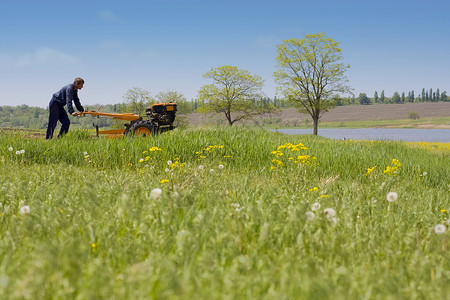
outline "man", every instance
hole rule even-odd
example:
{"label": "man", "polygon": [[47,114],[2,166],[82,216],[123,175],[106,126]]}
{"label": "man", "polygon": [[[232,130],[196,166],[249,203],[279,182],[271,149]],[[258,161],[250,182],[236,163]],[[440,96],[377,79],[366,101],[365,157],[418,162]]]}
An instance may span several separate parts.
{"label": "man", "polygon": [[64,107],[67,103],[67,109],[70,114],[74,116],[78,115],[73,108],[72,102],[74,102],[76,107],[78,111],[82,112],[85,110],[82,106],[78,97],[78,90],[82,89],[84,84],[84,80],[82,78],[76,77],[73,84],[69,84],[60,89],[58,92],[54,93],[51,100],[49,104],[49,116],[48,127],[46,135],[46,139],[50,139],[53,137],[53,133],[56,127],[58,119],[62,125],[59,133],[58,138],[62,136],[68,132],[70,124],[70,121]]}

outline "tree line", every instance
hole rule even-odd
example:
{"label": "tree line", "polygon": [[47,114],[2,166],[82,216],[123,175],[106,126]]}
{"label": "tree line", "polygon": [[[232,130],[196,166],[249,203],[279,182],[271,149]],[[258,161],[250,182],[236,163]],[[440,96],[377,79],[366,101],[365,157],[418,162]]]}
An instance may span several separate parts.
{"label": "tree line", "polygon": [[379,96],[377,91],[375,91],[373,97],[369,98],[366,93],[360,93],[357,99],[353,96],[351,100],[352,105],[358,103],[362,105],[379,104],[396,104],[409,103],[432,102],[445,102],[450,101],[450,97],[448,96],[446,90],[441,93],[439,88],[434,92],[432,88],[428,89],[423,88],[420,94],[416,96],[414,91],[409,91],[407,95],[403,91],[400,95],[398,92],[394,92],[393,96],[390,98],[385,96],[384,89]]}

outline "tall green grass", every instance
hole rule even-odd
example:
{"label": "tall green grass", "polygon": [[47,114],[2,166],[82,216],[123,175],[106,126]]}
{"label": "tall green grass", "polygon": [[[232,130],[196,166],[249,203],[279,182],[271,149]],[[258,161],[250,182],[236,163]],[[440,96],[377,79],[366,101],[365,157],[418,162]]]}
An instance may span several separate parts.
{"label": "tall green grass", "polygon": [[[238,128],[211,128],[196,130],[177,130],[149,138],[94,139],[85,131],[74,131],[61,139],[46,141],[15,133],[0,135],[0,297],[6,299],[210,299],[447,299],[450,282],[448,232],[450,175],[449,152],[434,153],[398,142],[335,141],[313,136],[288,136],[264,131]],[[283,155],[278,157],[271,153],[287,143],[302,143],[308,148],[297,151],[282,149]],[[395,174],[383,173],[395,158],[402,164]],[[327,207],[336,210],[336,224],[323,213]],[[448,228],[444,234],[435,234],[434,226],[442,223]],[[389,204],[385,196],[392,191],[398,194],[398,200]],[[297,155],[309,155],[309,163],[295,163]],[[150,193],[156,188],[163,190],[160,197],[152,198]],[[314,213],[315,219],[307,221],[306,212]],[[276,158],[284,162],[283,168],[272,161]],[[313,212],[312,205],[320,202],[320,209]],[[20,213],[24,206],[29,206],[30,213]],[[367,176],[367,168],[377,167]],[[156,146],[162,151],[149,151]]]}

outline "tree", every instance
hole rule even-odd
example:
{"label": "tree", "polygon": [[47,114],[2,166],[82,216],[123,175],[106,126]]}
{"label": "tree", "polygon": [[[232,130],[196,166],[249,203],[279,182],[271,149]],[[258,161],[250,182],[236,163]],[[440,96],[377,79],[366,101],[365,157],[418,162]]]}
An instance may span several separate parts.
{"label": "tree", "polygon": [[374,103],[378,103],[379,99],[377,91],[375,91],[374,96]]}
{"label": "tree", "polygon": [[401,103],[404,103],[406,99],[405,94],[406,93],[402,92],[401,97]]}
{"label": "tree", "polygon": [[214,83],[202,86],[199,92],[199,98],[204,104],[198,109],[203,113],[212,112],[218,114],[224,113],[230,127],[236,122],[241,120],[250,118],[253,116],[276,110],[274,106],[270,103],[258,106],[262,100],[261,89],[263,85],[263,81],[261,77],[256,75],[252,75],[246,70],[241,70],[234,66],[222,66],[212,69],[202,76],[205,78],[211,79]]}
{"label": "tree", "polygon": [[385,102],[385,97],[384,90],[382,90],[380,97],[380,102],[383,103]]}
{"label": "tree", "polygon": [[408,102],[409,102],[413,103],[415,98],[414,93],[414,91],[410,91],[412,92],[408,93]]}
{"label": "tree", "polygon": [[133,87],[127,91],[123,97],[125,104],[127,105],[126,110],[135,114],[144,115],[145,115],[145,110],[151,103],[150,92],[147,91],[137,87]]}
{"label": "tree", "polygon": [[173,90],[169,90],[171,91],[164,91],[160,92],[156,95],[155,96],[156,101],[165,103],[172,102],[177,104],[177,108],[178,112],[182,114],[191,113],[193,110],[193,106],[191,102],[188,102],[184,95],[180,92]]}
{"label": "tree", "polygon": [[449,101],[449,99],[447,95],[447,92],[445,91],[441,93],[440,97],[441,101],[445,102],[448,101]]}
{"label": "tree", "polygon": [[434,102],[432,88],[430,88],[429,92],[428,96],[429,94],[429,100],[430,102]]}
{"label": "tree", "polygon": [[361,105],[370,105],[371,103],[370,99],[369,99],[365,93],[360,93],[358,99]]}
{"label": "tree", "polygon": [[401,103],[401,98],[398,92],[394,92],[394,94],[392,98],[392,103]]}
{"label": "tree", "polygon": [[439,87],[436,92],[436,101],[439,102],[440,100],[440,92]]}
{"label": "tree", "polygon": [[423,88],[421,93],[422,97],[420,98],[422,98],[422,102],[423,102],[427,101],[427,97],[425,93],[425,89]]}
{"label": "tree", "polygon": [[339,47],[339,43],[328,37],[323,33],[305,35],[303,39],[292,39],[284,40],[282,44],[278,46],[276,59],[278,69],[274,74],[276,82],[279,84],[284,95],[288,100],[296,105],[301,112],[305,112],[309,114],[313,120],[314,126],[313,134],[317,136],[318,130],[318,122],[323,112],[335,106],[333,99],[339,93],[346,93],[351,90],[346,84],[348,81],[343,73],[351,67],[342,63],[343,57]]}

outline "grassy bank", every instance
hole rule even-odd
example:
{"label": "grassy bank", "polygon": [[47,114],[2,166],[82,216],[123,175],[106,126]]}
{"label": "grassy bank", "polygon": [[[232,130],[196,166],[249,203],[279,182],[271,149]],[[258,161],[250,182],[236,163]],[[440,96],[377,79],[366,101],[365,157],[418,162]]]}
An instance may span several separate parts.
{"label": "grassy bank", "polygon": [[[238,128],[214,128],[198,130],[176,130],[148,139],[93,139],[86,131],[73,131],[63,139],[47,141],[29,137],[21,133],[0,134],[0,244],[1,269],[0,296],[4,299],[149,299],[299,299],[446,299],[450,282],[448,230],[450,175],[449,151],[435,152],[397,142],[334,141],[312,136],[288,136],[264,131]],[[437,223],[448,229],[441,235],[435,232]],[[395,202],[386,201],[389,192],[399,195]]]}

